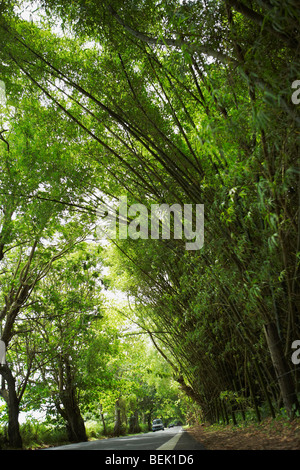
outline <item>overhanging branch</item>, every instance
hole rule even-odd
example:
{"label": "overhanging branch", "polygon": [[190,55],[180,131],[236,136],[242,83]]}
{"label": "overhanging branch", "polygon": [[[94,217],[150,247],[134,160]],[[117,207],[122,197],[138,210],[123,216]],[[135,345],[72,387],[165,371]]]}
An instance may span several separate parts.
{"label": "overhanging branch", "polygon": [[167,46],[179,49],[183,47],[187,50],[192,54],[196,53],[205,55],[210,56],[219,61],[225,64],[231,64],[235,63],[237,65],[238,63],[235,59],[216,50],[211,48],[210,46],[204,45],[189,44],[182,39],[160,38],[150,36],[134,29],[124,22],[118,14],[111,5],[108,5],[107,8],[111,14],[120,25],[129,33],[134,37],[148,44]]}

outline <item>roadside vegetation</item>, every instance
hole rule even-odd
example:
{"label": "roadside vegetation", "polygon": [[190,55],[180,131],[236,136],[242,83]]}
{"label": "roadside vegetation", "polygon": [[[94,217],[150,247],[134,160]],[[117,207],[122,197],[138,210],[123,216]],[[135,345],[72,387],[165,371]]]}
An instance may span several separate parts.
{"label": "roadside vegetation", "polygon": [[189,429],[190,434],[202,443],[207,450],[300,450],[300,421],[298,417],[292,420],[279,416],[276,418],[266,418],[259,423],[252,420],[236,425],[230,424],[220,424],[196,426]]}

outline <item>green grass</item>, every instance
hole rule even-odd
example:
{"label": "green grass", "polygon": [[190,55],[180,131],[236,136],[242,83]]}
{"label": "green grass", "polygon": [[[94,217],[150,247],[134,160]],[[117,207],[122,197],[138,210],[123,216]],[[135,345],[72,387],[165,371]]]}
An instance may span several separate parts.
{"label": "green grass", "polygon": [[[70,443],[64,426],[45,423],[34,420],[31,420],[24,423],[20,426],[20,430],[23,442],[23,448],[28,450],[62,445]],[[107,426],[107,432],[104,436],[102,423],[96,421],[90,420],[85,423],[88,440],[92,440],[103,439],[113,437],[113,423]],[[0,438],[2,450],[3,449],[7,448],[3,432]],[[141,425],[141,433],[148,432],[147,425]],[[125,428],[122,435],[136,435],[134,434],[128,434]]]}
{"label": "green grass", "polygon": [[46,447],[51,446],[62,445],[69,442],[68,441],[67,433],[64,427],[60,426],[55,426],[51,424],[42,423],[37,421],[32,420],[28,421],[20,426],[20,430],[23,442],[24,449],[33,449]]}

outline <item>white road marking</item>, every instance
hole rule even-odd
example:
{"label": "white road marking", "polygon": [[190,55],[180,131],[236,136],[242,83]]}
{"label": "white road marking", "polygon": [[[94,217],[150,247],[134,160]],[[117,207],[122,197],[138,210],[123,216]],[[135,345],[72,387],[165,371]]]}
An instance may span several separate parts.
{"label": "white road marking", "polygon": [[182,430],[180,431],[168,441],[157,449],[158,450],[172,450],[174,449],[182,434]]}

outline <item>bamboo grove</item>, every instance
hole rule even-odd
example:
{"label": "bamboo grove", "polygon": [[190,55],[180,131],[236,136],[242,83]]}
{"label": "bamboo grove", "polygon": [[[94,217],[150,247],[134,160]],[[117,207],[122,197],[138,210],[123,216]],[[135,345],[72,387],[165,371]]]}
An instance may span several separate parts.
{"label": "bamboo grove", "polygon": [[[95,224],[96,208],[106,197],[113,201],[126,193],[131,204],[205,204],[205,241],[202,250],[187,251],[181,239],[116,240],[107,247],[103,256],[111,271],[111,283],[128,294],[132,303],[132,318],[151,339],[157,349],[172,368],[174,376],[188,396],[201,407],[203,419],[213,421],[235,419],[235,414],[253,408],[259,421],[263,404],[273,418],[283,406],[290,417],[299,412],[299,367],[291,361],[293,341],[300,340],[299,308],[300,185],[299,174],[299,106],[292,99],[294,81],[300,80],[299,43],[299,7],[296,1],[262,0],[216,0],[145,2],[44,0],[36,3],[39,8],[29,21],[23,18],[14,2],[4,1],[0,5],[1,78],[6,85],[8,102],[32,120],[21,129],[1,134],[3,161],[9,161],[18,150],[13,143],[13,134],[24,132],[28,136],[26,146],[35,146],[36,132],[50,153],[43,170],[36,174],[36,187],[22,183],[13,196],[22,205],[30,204],[40,218],[45,204],[50,221],[69,209],[85,227]],[[24,269],[16,310],[3,308],[0,318],[3,322],[2,337],[8,348],[14,323],[31,290],[45,276],[51,276],[51,266],[63,253],[63,249],[52,255],[33,282],[28,281],[29,270]],[[1,234],[1,255],[15,241],[9,237],[8,209],[3,201],[4,221]],[[10,381],[11,370],[0,369],[5,380]],[[48,192],[40,187],[46,180],[52,188]],[[46,171],[52,164],[57,178]]]}

